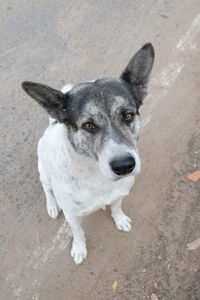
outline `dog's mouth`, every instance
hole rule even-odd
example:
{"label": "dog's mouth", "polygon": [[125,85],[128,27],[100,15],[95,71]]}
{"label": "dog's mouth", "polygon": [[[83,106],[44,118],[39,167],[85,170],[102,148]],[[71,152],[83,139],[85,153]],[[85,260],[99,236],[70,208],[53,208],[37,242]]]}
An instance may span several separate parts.
{"label": "dog's mouth", "polygon": [[121,176],[113,174],[114,175],[112,179],[111,180],[115,182],[120,181],[120,180],[128,178],[135,175],[134,173],[130,173],[130,174],[123,176]]}

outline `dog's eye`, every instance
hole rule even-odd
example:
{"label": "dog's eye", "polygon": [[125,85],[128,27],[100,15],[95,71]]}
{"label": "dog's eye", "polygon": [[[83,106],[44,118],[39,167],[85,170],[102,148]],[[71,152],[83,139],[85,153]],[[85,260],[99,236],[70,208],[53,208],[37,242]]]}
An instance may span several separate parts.
{"label": "dog's eye", "polygon": [[124,121],[128,123],[129,123],[133,120],[134,116],[134,114],[132,113],[127,113],[129,114],[125,114],[124,117]]}
{"label": "dog's eye", "polygon": [[93,123],[89,122],[90,123],[86,123],[81,127],[86,131],[91,132],[95,130],[96,128],[96,127]]}

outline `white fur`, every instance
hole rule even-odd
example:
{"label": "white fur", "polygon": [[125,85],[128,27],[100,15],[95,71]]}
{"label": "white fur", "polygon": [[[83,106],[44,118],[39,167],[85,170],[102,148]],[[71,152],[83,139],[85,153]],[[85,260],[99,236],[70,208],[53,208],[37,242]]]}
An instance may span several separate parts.
{"label": "white fur", "polygon": [[61,91],[64,93],[66,93],[72,89],[73,88],[73,84],[72,83],[68,83],[70,84],[67,84],[63,87]]}
{"label": "white fur", "polygon": [[[73,235],[73,241],[71,254],[76,264],[80,264],[87,257],[87,251],[84,232],[81,226],[82,218],[87,215],[107,205],[111,205],[111,212],[117,228],[124,231],[130,231],[131,227],[131,220],[123,212],[121,208],[122,198],[128,194],[134,182],[134,175],[140,171],[140,159],[136,148],[130,148],[126,145],[119,145],[111,140],[108,141],[100,155],[97,162],[93,159],[84,157],[75,152],[67,138],[67,127],[59,123],[55,124],[54,120],[50,117],[50,122],[48,127],[39,142],[38,147],[38,166],[40,177],[44,190],[46,196],[47,208],[48,213],[52,218],[56,218],[61,210],[62,210],[68,223],[71,227]],[[135,157],[136,165],[134,172],[130,175],[118,180],[112,174],[109,164],[111,158],[121,153],[128,153]],[[67,88],[63,88],[63,92],[67,90]]]}

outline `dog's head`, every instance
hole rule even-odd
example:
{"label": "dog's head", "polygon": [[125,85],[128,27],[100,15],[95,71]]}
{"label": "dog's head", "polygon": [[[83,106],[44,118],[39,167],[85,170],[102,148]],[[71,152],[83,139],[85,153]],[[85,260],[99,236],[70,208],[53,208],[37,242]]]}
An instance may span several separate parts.
{"label": "dog's head", "polygon": [[68,138],[75,152],[79,154],[97,161],[102,172],[105,176],[113,179],[117,179],[127,175],[134,175],[140,171],[140,160],[136,146],[136,143],[139,137],[141,128],[141,122],[139,114],[139,109],[147,92],[147,87],[154,60],[154,51],[151,44],[145,44],[130,61],[120,78],[116,79],[112,78],[105,78],[90,82],[81,83],[73,88],[65,94],[60,91],[51,88],[45,85],[29,82],[22,82],[23,89],[43,107],[49,114],[53,118],[66,125]]}

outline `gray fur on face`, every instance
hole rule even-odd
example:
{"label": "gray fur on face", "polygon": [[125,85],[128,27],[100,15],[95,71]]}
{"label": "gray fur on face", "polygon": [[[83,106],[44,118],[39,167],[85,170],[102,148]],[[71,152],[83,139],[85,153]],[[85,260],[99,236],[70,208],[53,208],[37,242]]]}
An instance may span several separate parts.
{"label": "gray fur on face", "polygon": [[[77,100],[75,109],[74,120],[77,129],[75,130],[69,126],[68,131],[68,137],[72,144],[76,152],[97,159],[102,149],[108,140],[111,139],[119,144],[125,144],[128,146],[135,144],[139,136],[141,124],[140,123],[140,119],[137,112],[137,106],[131,93],[127,88],[123,81],[118,79],[102,79],[92,83],[84,83],[72,89],[69,94],[69,98],[73,103],[73,98]],[[96,130],[94,132],[88,132],[83,129],[83,124],[91,122],[96,126]],[[123,114],[133,113],[134,115],[133,121],[129,124],[126,124],[123,120]]]}

